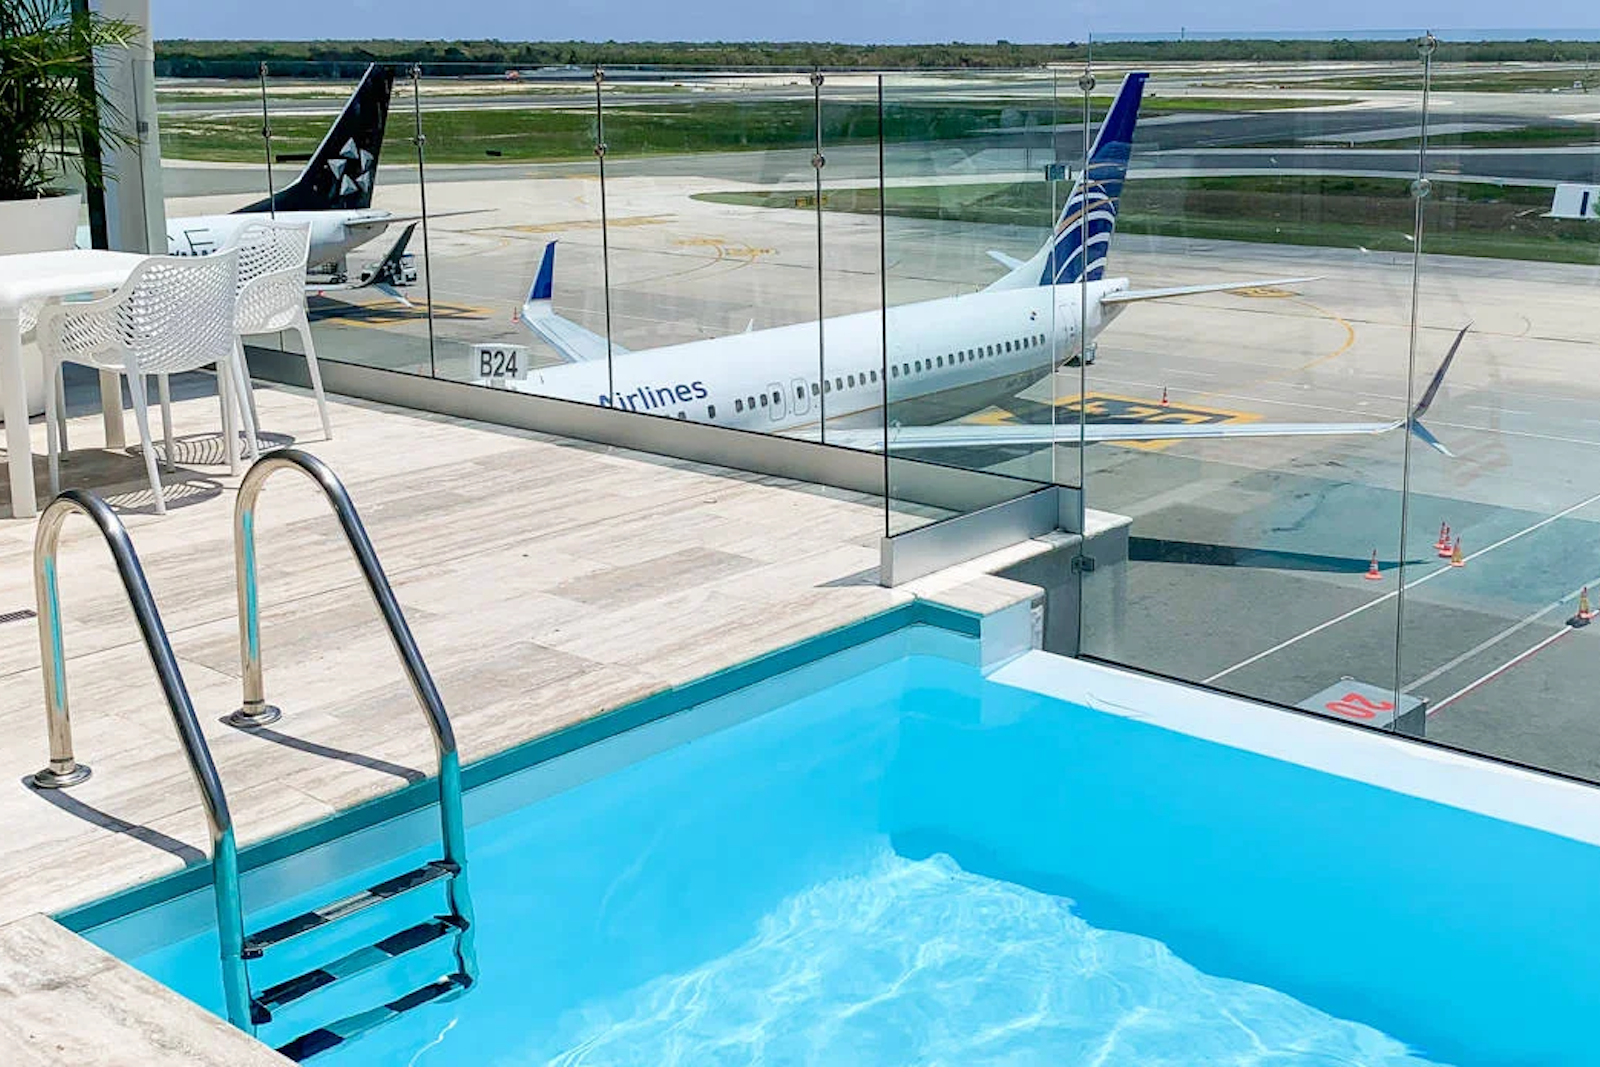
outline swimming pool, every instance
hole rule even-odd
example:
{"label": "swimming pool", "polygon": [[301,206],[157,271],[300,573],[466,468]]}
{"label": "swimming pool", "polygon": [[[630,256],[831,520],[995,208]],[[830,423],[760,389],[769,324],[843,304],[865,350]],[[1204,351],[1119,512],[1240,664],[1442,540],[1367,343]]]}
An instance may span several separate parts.
{"label": "swimming pool", "polygon": [[[867,1064],[1590,1064],[1600,988],[1588,975],[1600,953],[1600,805],[1586,788],[1329,723],[1032,651],[986,672],[975,639],[914,625],[472,789],[466,798],[480,978],[465,995],[420,1006],[315,1058],[318,1065],[788,1063]],[[327,843],[245,876],[254,927],[418,864],[434,851],[432,813],[418,812]],[[89,938],[214,1011],[222,1011],[209,893],[195,893],[83,930]],[[424,954],[331,987],[262,1031],[269,1044],[401,995],[445,971],[445,956]],[[342,937],[383,937],[440,907],[418,892]],[[340,947],[314,943],[279,965],[289,974]]]}

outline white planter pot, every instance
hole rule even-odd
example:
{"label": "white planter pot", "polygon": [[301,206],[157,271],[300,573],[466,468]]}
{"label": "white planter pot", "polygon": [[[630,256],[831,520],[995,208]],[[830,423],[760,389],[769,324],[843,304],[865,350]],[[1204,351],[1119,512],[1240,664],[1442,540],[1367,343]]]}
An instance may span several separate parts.
{"label": "white planter pot", "polygon": [[[24,200],[0,200],[0,255],[30,252],[70,249],[75,246],[81,198],[75,194]],[[25,343],[22,351],[28,410],[33,415],[42,414],[44,406],[44,383],[42,358],[34,344]]]}

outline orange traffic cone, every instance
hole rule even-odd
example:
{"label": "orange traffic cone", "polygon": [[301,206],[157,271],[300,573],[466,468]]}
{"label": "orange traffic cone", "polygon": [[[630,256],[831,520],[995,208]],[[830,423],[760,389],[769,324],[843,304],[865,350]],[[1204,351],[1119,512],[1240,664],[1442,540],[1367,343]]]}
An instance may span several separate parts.
{"label": "orange traffic cone", "polygon": [[1162,395],[1160,401],[1160,406],[1169,406],[1168,391],[1167,386],[1163,386]]}
{"label": "orange traffic cone", "polygon": [[1462,553],[1461,544],[1461,540],[1458,535],[1455,539],[1450,556],[1449,566],[1459,568],[1465,566],[1465,560]]}
{"label": "orange traffic cone", "polygon": [[1377,551],[1374,549],[1371,558],[1368,570],[1364,576],[1365,580],[1381,580],[1382,578],[1379,568]]}
{"label": "orange traffic cone", "polygon": [[1435,545],[1436,550],[1447,555],[1451,547],[1451,542],[1449,528],[1447,522],[1442,522],[1440,532]]}
{"label": "orange traffic cone", "polygon": [[1569,626],[1578,627],[1586,626],[1599,614],[1591,606],[1586,585],[1581,590],[1577,613],[1567,621]]}

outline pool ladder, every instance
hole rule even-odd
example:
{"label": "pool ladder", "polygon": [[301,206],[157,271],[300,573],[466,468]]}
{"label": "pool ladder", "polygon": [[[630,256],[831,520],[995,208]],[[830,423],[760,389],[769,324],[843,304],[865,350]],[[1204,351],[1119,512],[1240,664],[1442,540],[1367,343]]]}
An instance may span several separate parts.
{"label": "pool ladder", "polygon": [[[468,888],[460,767],[455,738],[444,705],[347,491],[329,467],[312,455],[291,448],[262,457],[243,476],[235,506],[234,534],[244,701],[225,721],[246,730],[276,722],[282,712],[265,702],[261,668],[255,542],[255,506],[265,481],[278,469],[295,468],[317,484],[329,501],[389,633],[417,701],[426,713],[437,753],[442,856],[414,869],[250,934],[245,933],[234,828],[221,781],[126,527],[102,499],[81,489],[62,492],[41,514],[35,537],[35,583],[51,762],[31,778],[37,788],[67,788],[89,779],[92,770],[74,758],[66,685],[56,563],[61,528],[70,514],[83,514],[96,524],[111,552],[202,799],[210,830],[222,980],[228,1019],[251,1035],[306,998],[450,939],[454,966],[402,996],[304,1032],[278,1047],[280,1051],[300,1061],[337,1045],[424,1003],[461,994],[477,977],[472,907]],[[446,911],[252,993],[251,963],[303,937],[430,886],[443,886]]]}

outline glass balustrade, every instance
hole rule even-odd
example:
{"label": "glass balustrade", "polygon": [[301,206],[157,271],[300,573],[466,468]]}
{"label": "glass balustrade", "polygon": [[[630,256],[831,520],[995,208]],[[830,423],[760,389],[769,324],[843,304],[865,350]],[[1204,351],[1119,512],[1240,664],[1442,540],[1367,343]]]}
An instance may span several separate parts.
{"label": "glass balustrade", "polygon": [[[605,70],[395,66],[385,132],[371,162],[328,131],[364,73],[357,65],[225,66],[158,84],[169,232],[198,251],[222,231],[206,221],[283,195],[312,163],[371,189],[368,230],[325,245],[310,287],[320,358],[858,451],[880,464],[885,536],[894,537],[1052,485],[1078,490],[1090,529],[1125,531],[1128,555],[1082,573],[1082,651],[1092,656],[1344,720],[1600,780],[1600,732],[1588,711],[1590,616],[1600,603],[1591,364],[1600,333],[1588,311],[1600,276],[1600,108],[1591,42],[1571,41],[1529,63],[1527,45],[1462,44],[1471,35],[1417,32],[1354,47],[1338,40],[1263,42],[1251,58],[1210,59],[1206,41],[1101,41],[1053,68],[1018,71]],[[1137,124],[1119,130],[1113,102],[1138,85]]]}

